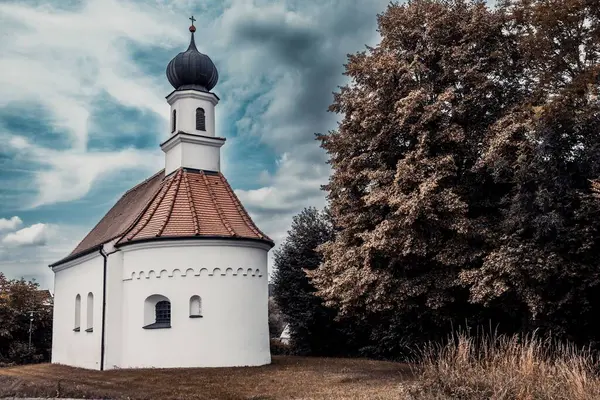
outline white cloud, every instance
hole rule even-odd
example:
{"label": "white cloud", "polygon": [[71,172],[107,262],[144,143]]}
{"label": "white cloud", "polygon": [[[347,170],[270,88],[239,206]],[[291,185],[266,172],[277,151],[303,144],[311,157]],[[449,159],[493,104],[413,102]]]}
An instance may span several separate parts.
{"label": "white cloud", "polygon": [[[43,240],[39,238],[45,236],[45,244],[37,244],[33,252],[30,246],[18,245],[14,243],[7,243],[0,239],[0,271],[10,279],[16,278],[35,279],[39,282],[42,288],[52,288],[53,274],[47,266],[68,255],[87,232],[88,227],[65,225],[53,225],[42,223],[26,228],[31,230],[25,234],[21,234],[20,238],[15,240],[19,242],[29,240],[33,242],[41,243]],[[40,225],[45,227],[31,229],[29,229]],[[38,235],[36,240],[36,229]]]}
{"label": "white cloud", "polygon": [[127,41],[142,46],[162,45],[167,46],[183,36],[184,32],[168,28],[175,15],[158,7],[151,7],[126,1],[106,0],[90,0],[79,9],[73,11],[54,8],[48,4],[36,8],[26,4],[10,3],[0,4],[0,20],[3,26],[2,33],[0,67],[0,89],[4,95],[0,98],[0,106],[13,103],[39,104],[52,114],[55,127],[70,132],[74,149],[85,149],[88,138],[88,121],[90,105],[94,97],[105,91],[122,104],[161,113],[165,112],[165,104],[159,89],[162,83],[141,72],[127,46]]}
{"label": "white cloud", "polygon": [[45,166],[33,173],[34,177],[33,183],[39,193],[29,207],[37,207],[43,205],[70,201],[79,199],[86,195],[97,180],[104,177],[113,175],[122,170],[132,169],[155,172],[163,166],[164,156],[157,150],[146,151],[129,148],[116,151],[86,151],[74,150],[62,151],[44,148],[29,142],[24,138],[12,135],[7,141],[10,145],[19,150],[19,156],[30,161]]}
{"label": "white cloud", "polygon": [[49,225],[42,223],[38,223],[25,228],[24,228],[12,233],[7,234],[2,240],[2,243],[8,246],[40,246],[45,245],[48,239],[49,231],[51,229]]}
{"label": "white cloud", "polygon": [[20,226],[22,225],[22,220],[17,216],[13,216],[12,218],[8,219],[4,218],[0,218],[0,232],[5,231],[11,231],[16,229]]}

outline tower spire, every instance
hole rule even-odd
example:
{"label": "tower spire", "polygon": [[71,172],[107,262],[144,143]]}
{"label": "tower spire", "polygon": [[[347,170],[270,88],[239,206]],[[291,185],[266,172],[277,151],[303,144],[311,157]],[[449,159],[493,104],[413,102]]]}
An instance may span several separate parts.
{"label": "tower spire", "polygon": [[190,44],[187,50],[193,50],[191,49],[197,50],[195,43],[194,34],[195,30],[196,32],[196,26],[195,28],[194,23],[196,20],[193,15],[189,18],[192,22],[192,24],[189,28],[190,33],[191,31],[191,37]]}

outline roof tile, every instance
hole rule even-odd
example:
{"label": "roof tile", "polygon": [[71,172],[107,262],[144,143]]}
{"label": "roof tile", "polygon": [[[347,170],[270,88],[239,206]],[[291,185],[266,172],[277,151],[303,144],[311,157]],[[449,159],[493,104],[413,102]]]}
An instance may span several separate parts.
{"label": "roof tile", "polygon": [[251,220],[222,174],[208,174],[203,171],[181,169],[170,175],[161,183],[161,187],[137,220],[117,244],[121,244],[154,238],[169,237],[190,237],[215,236],[258,239],[272,242],[272,240],[262,233]]}
{"label": "roof tile", "polygon": [[127,191],[88,234],[64,260],[72,258],[108,241],[121,237],[119,244],[160,237],[188,237],[217,236],[256,239],[261,239],[272,243],[271,239],[258,229],[221,173],[206,173],[202,171],[180,169],[165,178],[163,170]]}

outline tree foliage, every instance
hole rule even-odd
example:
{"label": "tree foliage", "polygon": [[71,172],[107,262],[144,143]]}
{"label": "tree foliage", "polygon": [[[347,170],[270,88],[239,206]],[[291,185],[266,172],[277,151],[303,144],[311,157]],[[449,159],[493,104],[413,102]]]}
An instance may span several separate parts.
{"label": "tree foliage", "polygon": [[486,304],[500,304],[509,299],[516,299],[526,310],[525,318],[532,327],[542,327],[576,340],[599,340],[600,336],[593,321],[600,308],[598,255],[600,248],[600,225],[597,220],[600,210],[600,204],[592,194],[590,180],[600,175],[600,104],[598,97],[600,70],[600,9],[596,0],[527,1],[505,1],[501,10],[507,17],[506,29],[517,35],[524,71],[518,78],[526,96],[494,124],[486,136],[484,146],[475,169],[478,173],[492,176],[499,196],[494,206],[499,212],[499,218],[489,221],[494,224],[494,235],[489,236],[490,249],[481,265],[462,274],[463,281],[471,287],[472,299]]}
{"label": "tree foliage", "polygon": [[295,353],[301,354],[324,355],[347,354],[352,345],[349,341],[345,329],[351,329],[344,321],[334,321],[338,310],[323,305],[322,300],[315,295],[315,289],[309,281],[305,271],[315,270],[320,264],[323,258],[315,251],[318,246],[333,238],[334,230],[328,211],[320,212],[313,207],[305,209],[293,218],[292,225],[284,242],[275,253],[274,258],[275,271],[273,277],[274,289],[273,296],[290,328],[291,344]]}
{"label": "tree foliage", "polygon": [[279,338],[285,327],[285,323],[283,319],[283,315],[279,306],[273,298],[269,298],[268,303],[268,316],[269,332],[270,338]]}
{"label": "tree foliage", "polygon": [[[52,328],[52,299],[47,291],[39,290],[39,284],[31,281],[7,279],[4,274],[0,272],[0,363],[22,363],[49,360],[51,346]],[[29,346],[30,311],[34,311],[32,326],[32,347]]]}
{"label": "tree foliage", "polygon": [[596,220],[600,203],[592,196],[589,180],[599,176],[600,151],[598,93],[600,30],[598,2],[586,0],[511,0],[492,10],[482,1],[454,0],[414,0],[404,4],[391,4],[378,18],[381,44],[349,57],[345,72],[351,82],[336,93],[330,110],[343,116],[337,130],[318,136],[334,170],[326,187],[337,234],[318,248],[324,257],[322,266],[309,274],[320,296],[343,315],[359,316],[373,327],[373,340],[396,342],[399,337],[422,341],[445,333],[451,324],[493,322],[508,330],[549,328],[576,339],[584,326],[587,336],[594,335],[589,316],[598,311],[598,255],[600,234]]}

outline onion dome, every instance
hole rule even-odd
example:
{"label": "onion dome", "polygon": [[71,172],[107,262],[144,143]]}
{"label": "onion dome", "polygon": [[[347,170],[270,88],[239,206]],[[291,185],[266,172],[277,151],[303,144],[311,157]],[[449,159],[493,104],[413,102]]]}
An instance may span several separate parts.
{"label": "onion dome", "polygon": [[172,86],[177,90],[194,89],[204,91],[209,91],[217,84],[218,78],[218,72],[212,60],[206,55],[198,51],[195,44],[194,36],[195,28],[192,20],[192,25],[189,29],[191,33],[191,41],[187,50],[178,54],[169,63],[166,70],[167,77]]}

